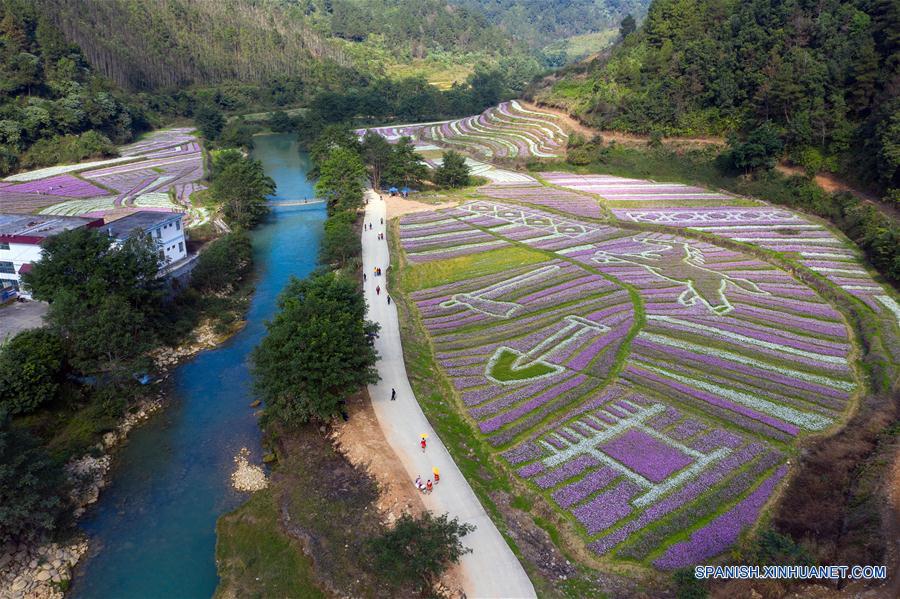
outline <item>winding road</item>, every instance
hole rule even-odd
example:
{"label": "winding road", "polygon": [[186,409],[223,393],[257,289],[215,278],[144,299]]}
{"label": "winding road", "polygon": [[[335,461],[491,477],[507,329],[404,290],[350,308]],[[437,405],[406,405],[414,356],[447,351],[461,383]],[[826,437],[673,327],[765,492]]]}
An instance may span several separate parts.
{"label": "winding road", "polygon": [[[386,233],[386,224],[380,224],[386,217],[386,205],[375,192],[368,190],[365,222],[374,224],[372,231],[367,230],[362,233],[363,268],[368,277],[364,287],[369,319],[382,325],[375,345],[380,357],[377,367],[382,381],[368,387],[375,414],[387,440],[401,461],[409,477],[409,485],[420,474],[424,480],[431,478],[432,466],[439,467],[441,480],[432,494],[424,496],[425,506],[435,514],[445,513],[476,526],[476,530],[463,538],[464,544],[474,550],[461,559],[464,590],[469,598],[525,598],[536,597],[532,584],[518,560],[490,518],[425,416],[415,398],[407,377],[402,351],[397,312],[394,304],[387,305],[386,276],[373,277],[373,269],[378,266],[386,273],[390,258],[387,240],[378,240],[378,233]],[[418,444],[421,433],[428,434],[427,450],[423,452]],[[390,401],[392,387],[397,392],[396,401]],[[381,286],[381,293],[376,295],[376,286]]]}

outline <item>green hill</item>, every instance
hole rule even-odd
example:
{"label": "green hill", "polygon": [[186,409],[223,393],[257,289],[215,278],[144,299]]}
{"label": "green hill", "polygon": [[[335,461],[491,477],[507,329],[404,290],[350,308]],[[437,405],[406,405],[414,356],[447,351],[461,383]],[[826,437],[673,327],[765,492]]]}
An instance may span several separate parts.
{"label": "green hill", "polygon": [[689,135],[747,133],[768,121],[772,123],[793,161],[812,170],[828,170],[851,176],[874,189],[900,188],[900,4],[892,0],[796,0],[788,3],[769,0],[654,0],[644,23],[607,57],[578,65],[545,82],[533,94],[537,100],[564,108],[595,127],[669,135]]}
{"label": "green hill", "polygon": [[651,0],[449,0],[453,3],[483,13],[487,20],[509,34],[533,47],[544,47],[569,38],[618,28],[620,22],[626,15],[631,14],[636,17],[644,14]]}
{"label": "green hill", "polygon": [[303,81],[308,86],[354,81],[354,76],[411,75],[422,73],[432,79],[464,80],[480,64],[495,67],[501,63],[532,76],[540,67],[525,47],[472,11],[440,0],[148,0],[137,2],[130,0],[32,0],[65,34],[68,39],[78,44],[96,69],[126,89],[143,90],[234,82],[257,84],[285,78]]}

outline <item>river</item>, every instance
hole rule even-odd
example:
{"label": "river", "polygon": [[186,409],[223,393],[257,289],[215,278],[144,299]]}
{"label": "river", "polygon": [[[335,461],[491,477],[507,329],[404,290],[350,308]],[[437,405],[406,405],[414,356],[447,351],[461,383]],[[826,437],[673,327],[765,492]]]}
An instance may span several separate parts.
{"label": "river", "polygon": [[[265,333],[264,322],[275,314],[277,296],[291,276],[305,277],[315,266],[325,212],[324,204],[305,206],[276,206],[267,222],[252,232],[258,281],[244,328],[224,345],[201,353],[171,372],[171,403],[148,423],[132,431],[127,444],[118,451],[110,477],[111,483],[80,523],[90,538],[90,550],[79,566],[70,595],[78,599],[177,598],[209,598],[218,583],[214,557],[216,518],[240,505],[248,496],[230,489],[234,455],[244,446],[252,450],[251,462],[261,460],[260,433],[253,409],[247,358]],[[256,136],[254,154],[277,184],[276,200],[296,200],[315,195],[306,177],[309,161],[289,134]]]}

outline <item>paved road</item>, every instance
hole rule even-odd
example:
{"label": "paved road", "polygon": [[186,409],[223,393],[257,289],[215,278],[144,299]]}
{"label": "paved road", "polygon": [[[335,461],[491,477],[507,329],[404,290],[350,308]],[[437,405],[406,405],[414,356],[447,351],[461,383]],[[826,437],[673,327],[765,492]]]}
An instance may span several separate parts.
{"label": "paved road", "polygon": [[[426,418],[414,396],[407,377],[402,353],[397,314],[394,304],[388,305],[386,299],[386,276],[373,277],[373,267],[380,266],[385,273],[390,262],[387,242],[378,240],[376,236],[387,228],[379,222],[386,217],[386,205],[370,190],[365,222],[374,224],[374,229],[363,233],[363,267],[368,279],[364,286],[369,308],[368,317],[382,326],[375,346],[381,357],[377,366],[382,381],[368,387],[377,419],[388,441],[398,456],[409,475],[409,485],[419,474],[425,479],[431,478],[432,466],[439,467],[441,481],[432,494],[424,497],[426,507],[437,514],[448,512],[450,516],[477,526],[476,531],[464,537],[464,544],[474,550],[462,559],[465,592],[471,598],[516,598],[535,597],[533,586],[518,560],[496,528]],[[427,450],[423,453],[419,445],[420,433],[428,433]],[[397,400],[390,401],[392,387],[397,391]],[[381,286],[381,295],[376,295],[375,286]]]}
{"label": "paved road", "polygon": [[48,303],[37,301],[30,301],[26,302],[13,302],[0,307],[0,345],[20,332],[31,329],[38,328],[44,325],[44,318],[48,309]]}

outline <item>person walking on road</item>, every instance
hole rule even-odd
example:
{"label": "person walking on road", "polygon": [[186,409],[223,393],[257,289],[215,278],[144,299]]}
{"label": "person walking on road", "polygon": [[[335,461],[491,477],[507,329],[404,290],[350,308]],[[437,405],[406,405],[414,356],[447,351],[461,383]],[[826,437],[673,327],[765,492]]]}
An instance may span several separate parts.
{"label": "person walking on road", "polygon": [[429,494],[433,491],[433,485],[431,480],[429,479],[426,484],[426,489]]}
{"label": "person walking on road", "polygon": [[440,475],[439,470],[437,466],[435,466],[432,468],[434,479],[434,483],[436,484],[438,483],[440,479]]}
{"label": "person walking on road", "polygon": [[394,388],[392,388],[391,393],[391,401],[395,401],[396,399],[396,392]]}
{"label": "person walking on road", "polygon": [[364,272],[364,284],[367,280],[367,276]]}
{"label": "person walking on road", "polygon": [[420,445],[423,452],[425,452],[427,444],[426,441],[425,437],[423,436],[420,441]]}
{"label": "person walking on road", "polygon": [[391,303],[391,297],[387,294],[386,293],[387,300],[387,304],[390,305]]}
{"label": "person walking on road", "polygon": [[376,294],[379,295],[380,295],[380,286],[376,286]]}

